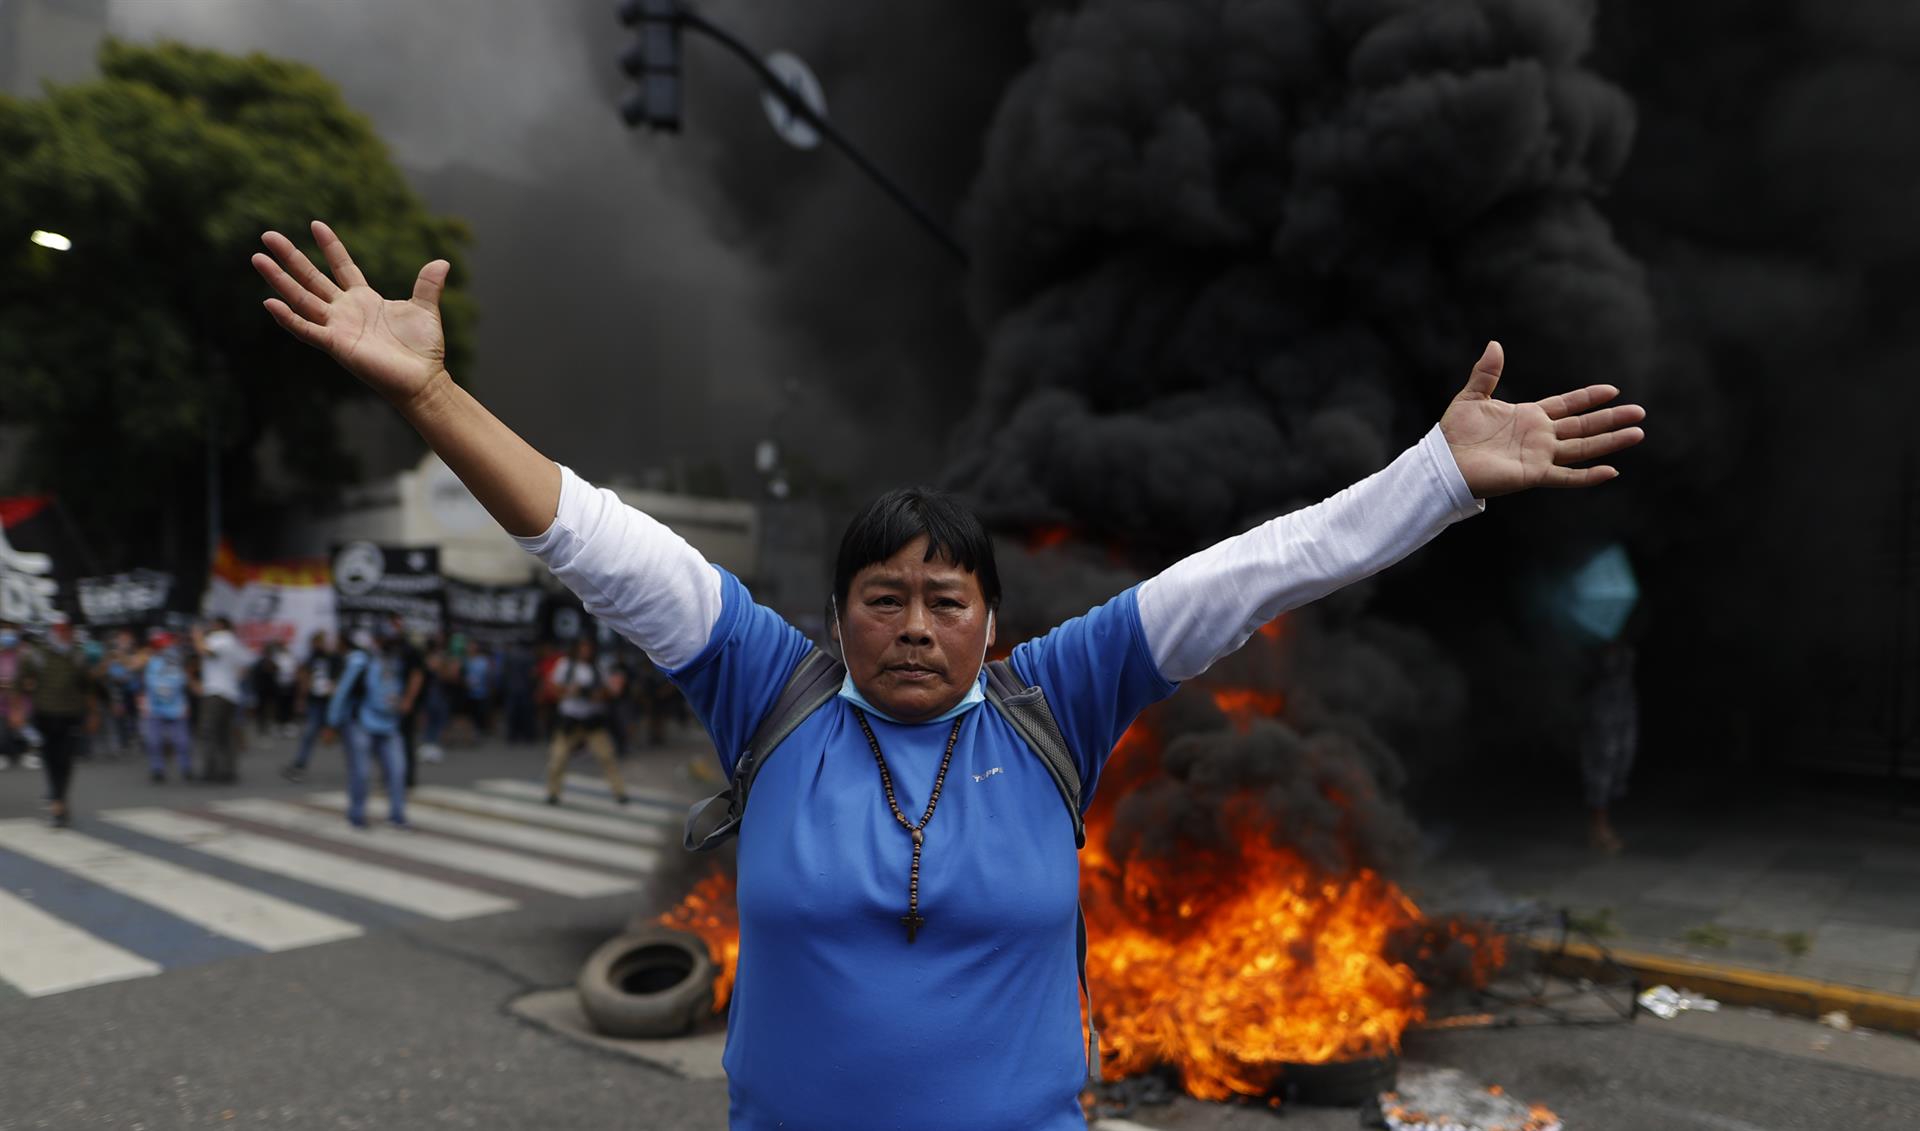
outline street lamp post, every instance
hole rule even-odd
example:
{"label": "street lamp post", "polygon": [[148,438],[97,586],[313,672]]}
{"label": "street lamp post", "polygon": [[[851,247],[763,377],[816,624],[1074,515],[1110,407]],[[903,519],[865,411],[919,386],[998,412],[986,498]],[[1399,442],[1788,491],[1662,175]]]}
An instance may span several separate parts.
{"label": "street lamp post", "polygon": [[622,105],[622,114],[630,128],[642,126],[678,133],[682,100],[678,32],[684,27],[711,37],[748,65],[761,80],[769,94],[781,101],[790,113],[838,147],[864,173],[964,266],[968,260],[966,250],[947,228],[854,145],[850,139],[793,88],[738,37],[676,0],[623,0],[618,9],[622,24],[638,29],[637,41],[622,56],[623,69],[640,83],[640,89]]}

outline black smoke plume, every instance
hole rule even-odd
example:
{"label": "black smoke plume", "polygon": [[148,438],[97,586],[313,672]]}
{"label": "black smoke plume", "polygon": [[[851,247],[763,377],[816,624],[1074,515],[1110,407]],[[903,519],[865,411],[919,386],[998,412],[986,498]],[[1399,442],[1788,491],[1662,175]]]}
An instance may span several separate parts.
{"label": "black smoke plume", "polygon": [[[980,401],[959,434],[950,476],[1003,529],[1066,527],[1149,568],[1339,489],[1384,464],[1435,422],[1487,338],[1502,338],[1512,363],[1504,395],[1516,399],[1604,381],[1634,387],[1648,370],[1655,320],[1639,264],[1620,247],[1594,199],[1617,179],[1634,135],[1631,100],[1584,66],[1592,27],[1588,5],[1550,2],[1172,4],[1140,0],[1045,6],[1033,19],[1034,58],[1002,98],[965,215],[975,259],[969,300],[986,342]],[[1276,833],[1333,872],[1403,864],[1416,838],[1392,795],[1407,777],[1402,754],[1430,768],[1461,730],[1467,693],[1459,657],[1423,632],[1374,611],[1371,584],[1292,615],[1283,647],[1256,640],[1201,683],[1283,690],[1283,722],[1242,729],[1193,717],[1195,696],[1152,722],[1169,739],[1158,774],[1120,801],[1110,849],[1159,856],[1225,839],[1226,800],[1250,792],[1268,807]],[[1452,570],[1485,569],[1506,550],[1569,533],[1553,526],[1453,534]],[[1415,603],[1406,619],[1432,625]]]}

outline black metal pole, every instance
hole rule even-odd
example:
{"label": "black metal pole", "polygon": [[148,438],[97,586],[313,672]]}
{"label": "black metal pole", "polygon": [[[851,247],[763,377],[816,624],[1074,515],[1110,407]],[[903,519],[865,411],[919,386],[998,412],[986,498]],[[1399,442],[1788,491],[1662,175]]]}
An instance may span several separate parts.
{"label": "black metal pole", "polygon": [[951,252],[964,267],[968,262],[967,252],[957,239],[922,206],[872,162],[842,133],[789,88],[756,53],[734,35],[690,9],[680,8],[679,16],[684,25],[706,34],[729,49],[751,67],[769,90],[786,105],[791,112],[833,143],[898,204],[909,212],[921,226]]}

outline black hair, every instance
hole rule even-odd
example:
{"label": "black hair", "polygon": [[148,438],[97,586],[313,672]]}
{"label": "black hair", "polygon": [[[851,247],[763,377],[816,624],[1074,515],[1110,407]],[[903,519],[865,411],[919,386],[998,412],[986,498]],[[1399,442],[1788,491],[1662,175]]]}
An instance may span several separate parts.
{"label": "black hair", "polygon": [[916,487],[891,490],[868,503],[849,523],[840,544],[834,578],[834,597],[845,603],[854,576],[868,566],[885,561],[917,537],[925,536],[929,542],[924,560],[931,561],[938,556],[975,575],[989,608],[999,607],[1001,591],[991,539],[979,518],[955,497],[933,489]]}

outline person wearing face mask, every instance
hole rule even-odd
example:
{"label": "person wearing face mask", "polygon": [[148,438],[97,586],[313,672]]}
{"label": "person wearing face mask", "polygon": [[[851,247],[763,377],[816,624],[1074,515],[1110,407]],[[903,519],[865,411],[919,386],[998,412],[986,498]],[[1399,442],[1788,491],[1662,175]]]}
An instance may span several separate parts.
{"label": "person wearing face mask", "polygon": [[75,755],[84,733],[97,728],[98,719],[92,671],[74,640],[73,627],[64,614],[56,612],[50,622],[45,647],[29,654],[21,680],[34,705],[34,721],[42,736],[42,758],[46,780],[51,823],[57,828],[70,825],[68,795]]}
{"label": "person wearing face mask", "polygon": [[[983,659],[995,640],[1001,587],[987,530],[961,502],[933,490],[890,491],[858,512],[841,539],[828,606],[845,669],[841,687],[765,753],[739,837],[737,897],[740,945],[725,1057],[733,1131],[975,1130],[1085,1131],[1078,1097],[1090,1067],[1075,960],[1078,884],[1075,831],[1057,783],[1005,714],[984,703]],[[1538,486],[1582,487],[1610,481],[1612,467],[1571,467],[1640,442],[1638,406],[1603,407],[1619,390],[1596,385],[1525,405],[1494,400],[1504,354],[1490,342],[1440,421],[1387,467],[1332,497],[1207,548],[1010,652],[1012,675],[1047,702],[1080,782],[1083,810],[1115,743],[1140,710],[1233,651],[1273,617],[1388,567],[1498,496]],[[502,526],[581,598],[585,610],[637,645],[687,695],[728,774],[815,644],[664,525],[538,453],[447,374],[437,306],[449,264],[428,263],[407,300],[389,302],[371,288],[332,229],[312,227],[328,272],[277,232],[252,262],[274,291],[267,312],[294,337],[326,352],[392,404]]]}

